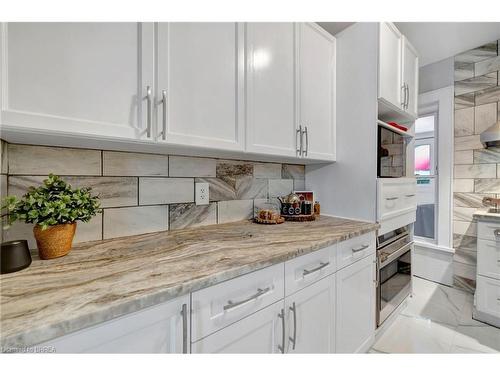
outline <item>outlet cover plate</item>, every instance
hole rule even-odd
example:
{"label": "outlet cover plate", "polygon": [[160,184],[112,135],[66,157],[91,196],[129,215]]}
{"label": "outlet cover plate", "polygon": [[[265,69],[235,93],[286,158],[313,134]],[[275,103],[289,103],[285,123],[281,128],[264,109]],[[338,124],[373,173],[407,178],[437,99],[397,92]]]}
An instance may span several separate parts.
{"label": "outlet cover plate", "polygon": [[195,183],[195,204],[198,205],[208,205],[209,203],[209,183]]}

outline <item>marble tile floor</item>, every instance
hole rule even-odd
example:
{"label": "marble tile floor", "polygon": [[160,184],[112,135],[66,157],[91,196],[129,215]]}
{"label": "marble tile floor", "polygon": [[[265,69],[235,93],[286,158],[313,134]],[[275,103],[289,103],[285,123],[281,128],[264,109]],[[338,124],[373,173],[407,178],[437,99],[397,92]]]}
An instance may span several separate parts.
{"label": "marble tile floor", "polygon": [[407,307],[403,309],[389,327],[377,340],[369,352],[374,353],[500,353],[500,329],[472,319],[473,295],[468,293],[420,278],[413,277],[413,295],[408,301]]}

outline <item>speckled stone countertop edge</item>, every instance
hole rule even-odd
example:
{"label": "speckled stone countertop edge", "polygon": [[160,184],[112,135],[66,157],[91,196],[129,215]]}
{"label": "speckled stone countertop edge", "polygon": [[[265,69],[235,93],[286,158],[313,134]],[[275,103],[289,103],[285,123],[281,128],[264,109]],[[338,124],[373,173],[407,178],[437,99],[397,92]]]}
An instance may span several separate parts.
{"label": "speckled stone countertop edge", "polygon": [[335,239],[327,240],[317,243],[312,246],[292,250],[288,253],[275,256],[270,255],[268,259],[255,262],[248,261],[248,264],[219,272],[199,278],[195,278],[178,285],[167,287],[163,290],[148,294],[141,295],[125,301],[116,302],[108,307],[87,314],[74,317],[68,317],[54,324],[40,325],[35,329],[26,330],[10,336],[1,336],[1,348],[23,347],[37,345],[83,329],[92,327],[122,316],[139,311],[193,292],[254,272],[321,249],[379,229],[379,224],[359,221],[360,229],[352,231]]}

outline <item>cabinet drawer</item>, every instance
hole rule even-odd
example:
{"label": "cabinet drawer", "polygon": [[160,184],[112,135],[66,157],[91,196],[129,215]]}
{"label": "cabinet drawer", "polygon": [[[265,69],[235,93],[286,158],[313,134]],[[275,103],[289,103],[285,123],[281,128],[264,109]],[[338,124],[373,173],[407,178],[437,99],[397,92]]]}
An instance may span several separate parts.
{"label": "cabinet drawer", "polygon": [[289,295],[309,285],[322,278],[335,272],[336,268],[336,253],[335,255],[336,244],[303,256],[298,257],[289,261],[285,262],[285,295]]}
{"label": "cabinet drawer", "polygon": [[486,222],[478,222],[478,238],[493,241],[500,241],[500,223]]}
{"label": "cabinet drawer", "polygon": [[482,239],[478,239],[477,252],[477,266],[478,274],[484,276],[494,278],[500,280],[500,241],[490,241]]}
{"label": "cabinet drawer", "polygon": [[348,240],[338,244],[337,255],[337,269],[340,269],[349,265],[360,259],[361,259],[375,252],[376,248],[375,232],[371,232]]}
{"label": "cabinet drawer", "polygon": [[414,210],[416,211],[417,204],[416,199],[416,180],[413,178],[404,178],[388,179],[378,178],[378,211],[377,216],[379,220],[389,219],[395,216],[401,215]]}
{"label": "cabinet drawer", "polygon": [[477,304],[476,307],[478,311],[489,314],[496,317],[500,318],[500,280],[497,280],[482,276],[477,276],[476,301]]}
{"label": "cabinet drawer", "polygon": [[282,263],[254,272],[250,273],[192,293],[192,341],[198,340],[243,318],[279,300],[284,298],[284,265]]}

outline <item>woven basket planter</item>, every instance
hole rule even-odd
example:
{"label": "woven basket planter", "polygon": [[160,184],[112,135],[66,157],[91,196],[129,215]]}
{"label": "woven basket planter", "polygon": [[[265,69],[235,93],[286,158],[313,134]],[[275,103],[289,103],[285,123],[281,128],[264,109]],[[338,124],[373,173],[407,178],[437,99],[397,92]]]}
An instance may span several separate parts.
{"label": "woven basket planter", "polygon": [[76,229],[76,221],[75,223],[61,224],[48,227],[45,231],[40,226],[36,225],[33,230],[37,245],[40,259],[51,259],[61,257],[69,253],[72,247],[72,244]]}

